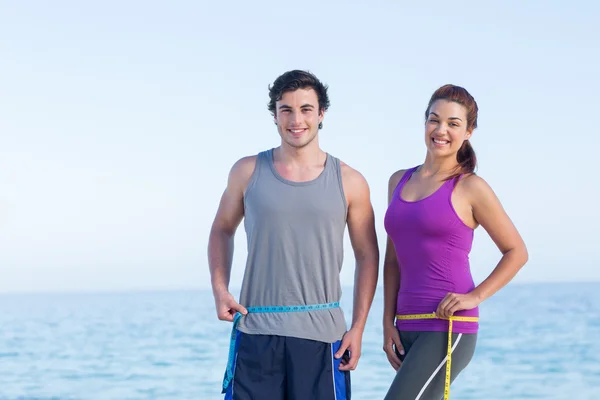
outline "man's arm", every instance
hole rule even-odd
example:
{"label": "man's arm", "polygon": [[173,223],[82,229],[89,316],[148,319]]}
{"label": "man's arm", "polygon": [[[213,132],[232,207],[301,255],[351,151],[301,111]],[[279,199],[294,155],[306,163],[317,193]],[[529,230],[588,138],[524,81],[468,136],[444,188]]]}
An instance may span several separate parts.
{"label": "man's arm", "polygon": [[360,355],[362,336],[376,288],[378,276],[379,252],[375,229],[374,214],[370,198],[370,193],[368,185],[365,179],[360,173],[346,165],[342,165],[343,186],[348,206],[348,213],[347,218],[348,230],[356,261],[352,326],[344,337],[342,344],[336,356],[341,357],[347,348],[351,353],[349,361],[341,366],[340,370],[355,370]]}
{"label": "man's arm", "polygon": [[233,256],[235,232],[244,215],[243,195],[256,164],[256,156],[241,158],[232,168],[229,175],[227,186],[223,194],[210,232],[208,248],[208,258],[213,292],[218,318],[222,320],[231,321],[238,310],[246,315],[247,310],[236,302],[229,292],[229,283]]}

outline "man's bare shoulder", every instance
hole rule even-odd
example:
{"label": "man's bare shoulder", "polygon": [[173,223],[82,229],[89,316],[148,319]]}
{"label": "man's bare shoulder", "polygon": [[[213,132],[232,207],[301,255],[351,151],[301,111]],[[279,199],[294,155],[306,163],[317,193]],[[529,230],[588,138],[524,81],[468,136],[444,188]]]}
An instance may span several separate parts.
{"label": "man's bare shoulder", "polygon": [[250,155],[242,158],[235,162],[230,171],[229,176],[229,184],[231,185],[240,187],[243,190],[249,181],[256,167],[257,155]]}
{"label": "man's bare shoulder", "polygon": [[250,171],[250,175],[254,171],[256,164],[257,159],[257,155],[246,156],[241,158],[234,163],[231,169],[232,172],[236,174],[246,174]]}
{"label": "man's bare shoulder", "polygon": [[358,190],[368,190],[368,184],[364,176],[357,170],[351,167],[344,162],[340,160],[340,167],[343,181],[345,187],[346,185],[350,188],[355,188]]}

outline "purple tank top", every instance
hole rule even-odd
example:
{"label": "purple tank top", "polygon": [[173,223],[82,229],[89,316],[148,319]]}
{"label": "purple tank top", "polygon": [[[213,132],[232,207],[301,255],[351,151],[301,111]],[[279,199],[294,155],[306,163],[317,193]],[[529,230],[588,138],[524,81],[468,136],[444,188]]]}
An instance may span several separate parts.
{"label": "purple tank top", "polygon": [[[385,215],[384,224],[387,232],[394,244],[400,268],[400,284],[396,309],[396,314],[418,314],[434,312],[442,299],[449,292],[465,294],[474,289],[475,285],[470,271],[469,256],[472,245],[474,230],[462,222],[452,206],[451,197],[454,188],[460,177],[446,181],[437,191],[425,198],[412,202],[405,201],[401,197],[403,187],[418,167],[414,167],[406,172],[396,187]],[[395,323],[399,330],[410,331],[448,331],[448,321],[435,319],[428,320],[400,320]],[[477,333],[479,323],[454,321],[453,331],[459,333]],[[479,316],[479,309],[475,309],[456,312],[455,316]]]}

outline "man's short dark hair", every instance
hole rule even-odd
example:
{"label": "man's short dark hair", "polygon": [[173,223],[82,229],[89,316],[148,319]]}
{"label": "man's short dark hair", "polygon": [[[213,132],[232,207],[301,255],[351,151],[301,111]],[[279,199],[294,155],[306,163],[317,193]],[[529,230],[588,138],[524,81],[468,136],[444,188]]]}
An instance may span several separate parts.
{"label": "man's short dark hair", "polygon": [[[330,104],[327,92],[328,86],[323,84],[315,75],[307,71],[297,70],[293,70],[284,73],[276,79],[273,85],[269,85],[269,94],[270,100],[268,104],[268,108],[272,115],[276,117],[276,102],[280,100],[284,93],[301,89],[312,88],[317,94],[319,105],[319,112],[328,110]],[[319,129],[322,129],[322,123],[319,123]]]}

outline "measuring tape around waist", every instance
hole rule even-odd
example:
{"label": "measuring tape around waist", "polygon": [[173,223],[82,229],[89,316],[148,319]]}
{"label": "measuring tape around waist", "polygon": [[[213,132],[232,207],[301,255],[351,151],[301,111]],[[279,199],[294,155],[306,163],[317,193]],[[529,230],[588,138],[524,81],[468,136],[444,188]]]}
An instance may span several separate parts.
{"label": "measuring tape around waist", "polygon": [[[339,302],[334,302],[328,303],[310,305],[284,306],[265,306],[247,307],[248,314],[255,313],[286,313],[303,312],[324,310],[328,309],[339,308]],[[235,351],[237,335],[237,328],[241,319],[244,315],[239,312],[237,312],[234,317],[232,330],[231,332],[227,366],[226,369],[221,392],[225,394],[233,378],[233,367],[235,356]]]}
{"label": "measuring tape around waist", "polygon": [[456,316],[452,316],[448,318],[440,318],[434,313],[428,314],[418,314],[396,315],[396,320],[411,320],[434,319],[449,320],[448,334],[445,377],[444,390],[444,400],[449,400],[450,392],[451,364],[452,354],[452,341],[453,323],[454,321],[467,322],[478,322],[479,318],[478,317]]}

